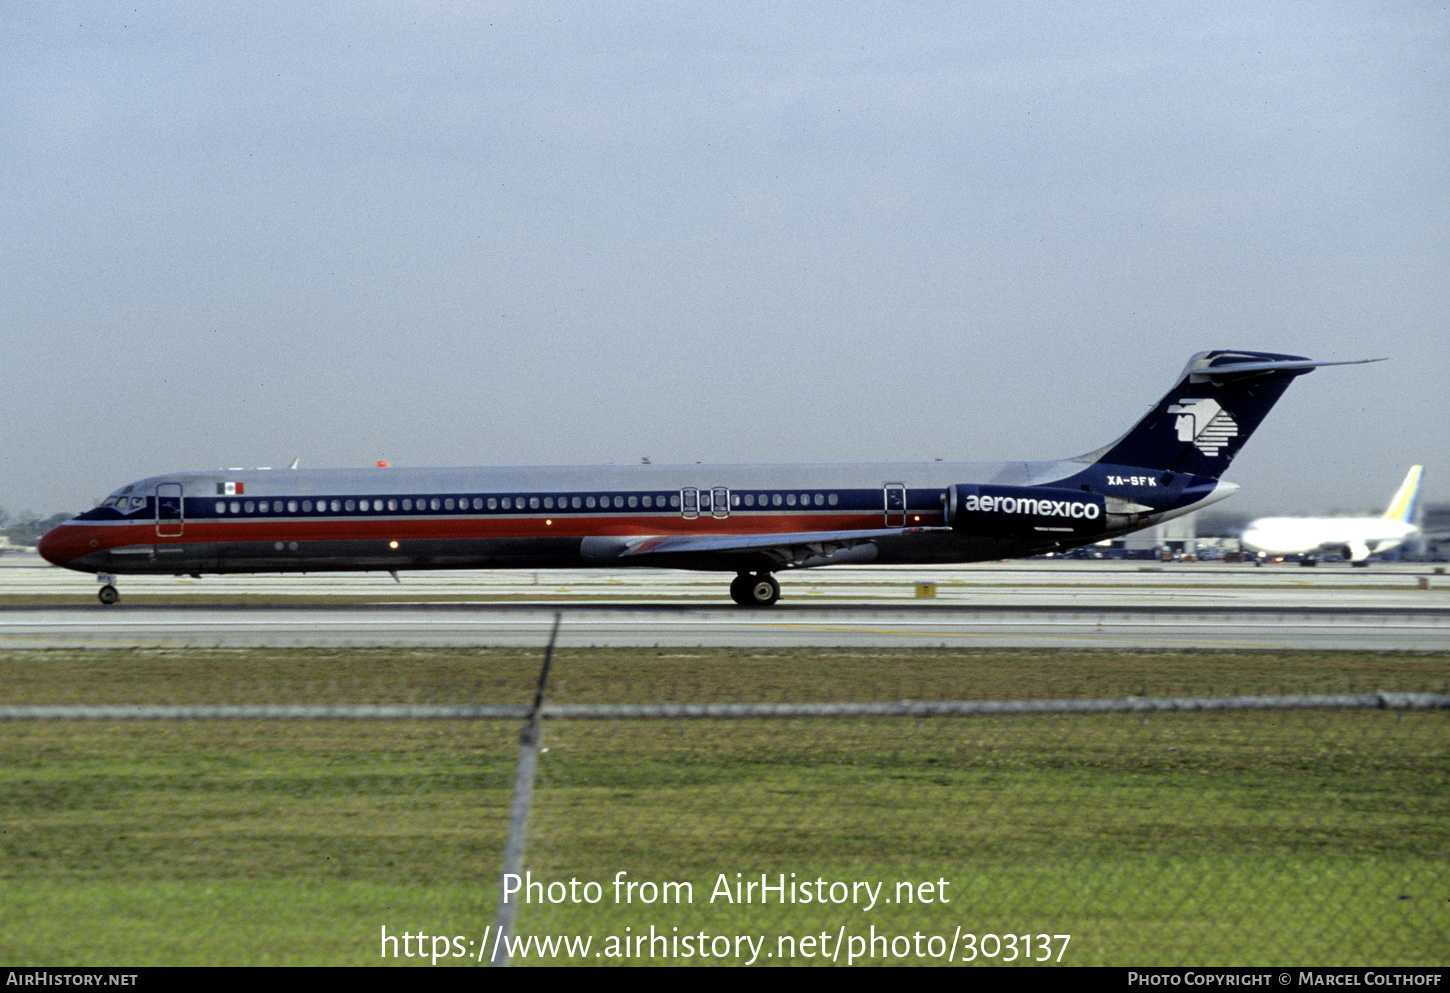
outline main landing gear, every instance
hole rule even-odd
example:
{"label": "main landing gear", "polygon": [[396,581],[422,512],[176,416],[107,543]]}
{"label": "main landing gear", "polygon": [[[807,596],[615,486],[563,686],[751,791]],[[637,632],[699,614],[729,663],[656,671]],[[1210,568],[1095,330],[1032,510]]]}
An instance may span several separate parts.
{"label": "main landing gear", "polygon": [[780,585],[769,573],[762,573],[751,575],[741,573],[730,584],[731,599],[737,604],[746,607],[760,607],[774,605],[780,597]]}

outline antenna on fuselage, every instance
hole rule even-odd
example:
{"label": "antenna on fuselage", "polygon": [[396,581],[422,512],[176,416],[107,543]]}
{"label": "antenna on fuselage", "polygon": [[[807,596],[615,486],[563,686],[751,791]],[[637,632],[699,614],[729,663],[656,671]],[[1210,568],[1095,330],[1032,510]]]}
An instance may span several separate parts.
{"label": "antenna on fuselage", "polygon": [[300,461],[300,455],[291,462],[288,468],[291,470],[295,470],[298,468]]}

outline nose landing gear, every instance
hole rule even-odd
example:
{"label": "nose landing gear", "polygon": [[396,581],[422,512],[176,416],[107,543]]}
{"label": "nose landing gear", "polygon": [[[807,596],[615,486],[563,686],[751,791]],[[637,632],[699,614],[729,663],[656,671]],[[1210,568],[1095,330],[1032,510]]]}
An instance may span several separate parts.
{"label": "nose landing gear", "polygon": [[103,584],[98,591],[98,598],[103,605],[112,605],[119,601],[120,595],[114,584],[115,577],[110,574],[100,573],[96,578]]}
{"label": "nose landing gear", "polygon": [[730,594],[733,601],[740,606],[749,607],[771,606],[777,602],[780,596],[780,585],[768,572],[752,575],[741,573],[730,583]]}

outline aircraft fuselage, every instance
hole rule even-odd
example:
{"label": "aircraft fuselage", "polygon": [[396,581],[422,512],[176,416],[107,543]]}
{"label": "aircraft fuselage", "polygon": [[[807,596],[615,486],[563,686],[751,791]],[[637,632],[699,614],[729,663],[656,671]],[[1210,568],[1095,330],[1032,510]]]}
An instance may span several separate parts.
{"label": "aircraft fuselage", "polygon": [[[1212,479],[1131,472],[1070,462],[1010,464],[900,463],[854,465],[549,467],[485,469],[231,470],[160,475],[121,488],[101,505],[46,535],[43,552],[52,562],[82,571],[118,574],[162,574],[452,568],[532,568],[638,564],[725,571],[790,568],[830,562],[967,562],[1072,547],[1184,513],[1227,495],[1233,488]],[[1052,528],[1051,512],[1034,518],[1047,524],[1000,534],[977,534],[948,522],[950,488],[975,482],[1000,487],[1087,487],[1133,505],[1151,513],[1113,513],[1102,507],[1092,518],[1072,518],[1071,500],[1060,510],[1070,528]],[[807,553],[787,558],[772,549],[730,546],[730,538],[777,536],[795,545],[848,543],[853,532],[870,538],[870,546],[826,550],[818,563]],[[633,538],[703,538],[702,543],[630,556]]]}
{"label": "aircraft fuselage", "polygon": [[730,594],[740,605],[769,605],[780,595],[774,571],[847,563],[969,562],[1059,551],[1128,533],[1206,506],[1237,490],[1219,476],[1294,378],[1327,363],[1271,353],[1212,351],[1194,355],[1173,387],[1128,433],[1095,453],[1049,462],[534,467],[473,469],[221,470],[155,476],[119,489],[104,502],[44,535],[39,551],[54,564],[100,575],[102,602],[116,602],[113,575],[366,570],[654,566],[737,572]]}

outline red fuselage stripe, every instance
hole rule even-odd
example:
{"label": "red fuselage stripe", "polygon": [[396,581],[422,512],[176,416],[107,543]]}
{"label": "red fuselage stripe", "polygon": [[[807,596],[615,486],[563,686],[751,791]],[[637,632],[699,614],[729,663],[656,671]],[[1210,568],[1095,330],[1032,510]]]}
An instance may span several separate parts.
{"label": "red fuselage stripe", "polygon": [[[744,535],[880,529],[883,525],[883,514],[839,513],[761,514],[737,513],[726,519],[703,516],[687,520],[677,514],[626,517],[573,515],[516,517],[501,516],[441,518],[396,517],[230,520],[212,519],[162,523],[159,530],[156,521],[67,523],[46,536],[47,551],[56,553],[63,561],[100,551],[137,545],[198,544],[281,541],[418,540],[563,538],[695,535]],[[907,526],[941,526],[942,515],[912,515]],[[159,532],[182,531],[180,535]]]}

